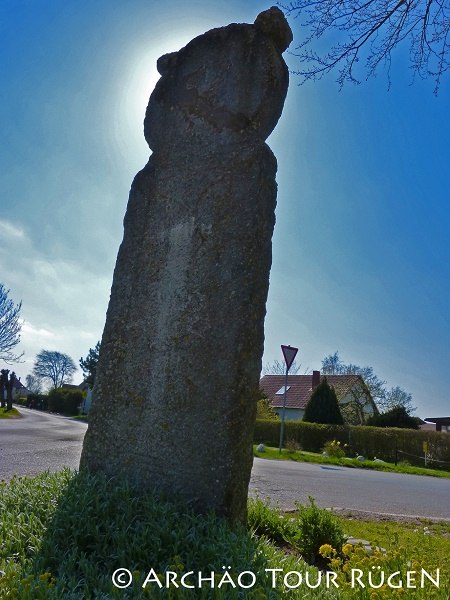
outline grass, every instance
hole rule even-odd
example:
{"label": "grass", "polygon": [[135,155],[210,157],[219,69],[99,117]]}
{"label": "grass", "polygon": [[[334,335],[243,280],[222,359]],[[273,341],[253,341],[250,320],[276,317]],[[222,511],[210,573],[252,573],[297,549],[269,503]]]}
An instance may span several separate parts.
{"label": "grass", "polygon": [[[287,595],[293,599],[370,600],[381,598],[448,598],[450,593],[448,558],[450,554],[450,525],[429,525],[430,533],[426,534],[422,526],[402,524],[389,525],[338,518],[312,504],[286,516],[257,500],[249,502],[248,527],[232,525],[212,514],[198,516],[189,505],[139,492],[125,483],[87,474],[78,474],[66,470],[55,474],[45,473],[32,478],[13,478],[10,483],[0,482],[0,568],[4,573],[0,578],[0,598],[6,600],[81,599],[88,598],[103,600],[119,598],[228,599],[276,600]],[[346,569],[350,566],[363,569],[366,574],[381,564],[387,573],[439,566],[442,571],[440,589],[428,583],[423,589],[377,590],[350,586]],[[305,585],[306,576],[312,582],[318,582],[321,576],[317,568],[306,563],[300,555],[302,544],[313,539],[322,543],[322,553],[330,556],[329,568],[335,571],[339,587],[329,589],[322,583],[314,589]],[[332,535],[338,547],[341,543],[340,530],[378,543],[387,548],[387,555],[367,556],[361,548],[332,548]],[[112,582],[112,575],[118,567],[128,568],[134,582],[125,589],[116,589]],[[196,589],[170,584],[166,589],[164,573],[171,571],[179,577],[192,570],[186,581]],[[195,577],[201,570],[204,578],[201,588]],[[304,578],[301,586],[293,587],[299,574]],[[250,581],[250,572],[255,575],[254,585],[244,588]],[[164,585],[161,590],[156,580]]]}
{"label": "grass", "polygon": [[376,545],[385,548],[394,546],[408,548],[411,560],[416,561],[423,560],[426,556],[427,567],[432,569],[447,564],[450,553],[450,523],[438,523],[425,520],[399,523],[382,521],[363,520],[347,517],[344,521],[346,533],[356,538],[370,540]]}
{"label": "grass", "polygon": [[254,449],[254,456],[261,458],[281,460],[291,460],[299,462],[306,462],[320,464],[329,464],[353,468],[368,469],[389,472],[431,476],[445,478],[450,478],[450,472],[448,471],[417,467],[403,464],[385,463],[381,463],[369,460],[359,461],[355,459],[345,458],[338,458],[310,452],[300,451],[291,451],[283,448],[280,456],[278,448],[270,447],[266,447],[264,452],[257,452],[255,444]]}
{"label": "grass", "polygon": [[0,419],[18,418],[21,417],[19,411],[15,408],[8,410],[5,408],[0,408]]}
{"label": "grass", "polygon": [[78,421],[85,422],[87,423],[88,421],[88,415],[76,415],[69,418],[71,418]]}

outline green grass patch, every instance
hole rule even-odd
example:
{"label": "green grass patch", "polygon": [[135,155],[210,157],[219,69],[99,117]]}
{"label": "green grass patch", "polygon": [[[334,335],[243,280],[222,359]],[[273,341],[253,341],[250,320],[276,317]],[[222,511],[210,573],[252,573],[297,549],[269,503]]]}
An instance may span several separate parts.
{"label": "green grass patch", "polygon": [[300,462],[306,462],[320,464],[329,464],[353,468],[368,469],[380,471],[431,476],[445,478],[450,478],[450,472],[448,471],[431,469],[401,464],[371,461],[372,460],[359,461],[355,459],[347,458],[328,457],[321,454],[295,450],[291,451],[283,448],[280,455],[278,448],[270,447],[266,447],[264,452],[258,452],[254,444],[254,456],[261,458],[281,460],[290,460]]}
{"label": "green grass patch", "polygon": [[362,520],[347,517],[343,519],[344,527],[347,534],[356,538],[369,540],[375,545],[385,548],[406,548],[410,556],[410,560],[417,563],[426,561],[427,568],[434,569],[448,565],[450,553],[450,523],[439,523],[423,520],[416,522],[402,522]]}
{"label": "green grass patch", "polygon": [[88,415],[75,415],[77,416],[72,416],[71,418],[78,421],[84,422],[88,422]]}
{"label": "green grass patch", "polygon": [[0,419],[18,418],[22,416],[21,415],[19,411],[15,408],[8,410],[5,408],[0,408]]}
{"label": "green grass patch", "polygon": [[[342,520],[312,503],[292,514],[283,514],[258,500],[249,501],[248,527],[233,525],[213,514],[197,515],[189,504],[140,492],[124,482],[84,473],[79,474],[66,470],[55,474],[46,473],[32,478],[16,478],[0,484],[0,593],[2,600],[81,599],[92,598],[97,600],[147,598],[223,600],[233,599],[275,600],[288,595],[295,600],[404,598],[420,599],[447,598],[450,593],[448,578],[449,527],[435,524],[432,533],[425,536],[423,529],[415,531],[409,525],[397,524],[392,531],[366,528],[363,521]],[[381,591],[351,587],[346,567],[359,565],[368,573],[379,561],[388,572],[398,569],[403,573],[420,565],[430,569],[442,561],[441,587],[437,589],[427,584],[424,589],[388,591],[390,595],[379,595]],[[366,556],[360,548],[351,551],[343,544],[343,530],[389,547],[387,555]],[[327,587],[316,566],[309,565],[302,558],[301,553],[328,554],[329,567],[335,571],[339,587]],[[112,584],[112,574],[121,567],[129,570],[133,580],[129,587],[120,590]],[[167,571],[176,573],[179,585],[183,574],[192,572],[185,581],[196,589],[175,585],[172,575],[166,588]],[[428,558],[424,543],[433,540],[433,557]],[[315,589],[305,584],[307,576],[310,584],[319,583]],[[203,586],[198,584],[198,573],[203,577]],[[254,584],[250,586],[250,572],[255,576]],[[295,587],[299,573],[303,582]],[[142,588],[151,573],[151,580]],[[155,579],[164,585],[161,590]]]}

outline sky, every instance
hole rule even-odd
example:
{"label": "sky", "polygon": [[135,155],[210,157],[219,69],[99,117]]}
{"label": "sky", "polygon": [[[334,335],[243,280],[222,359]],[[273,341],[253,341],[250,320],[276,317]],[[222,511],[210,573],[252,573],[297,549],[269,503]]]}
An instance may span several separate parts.
{"label": "sky", "polygon": [[[433,81],[412,80],[406,48],[394,54],[390,90],[385,72],[356,86],[349,84],[340,90],[333,75],[301,86],[299,78],[292,74],[284,112],[268,143],[278,159],[278,195],[265,334],[264,365],[282,359],[280,344],[296,346],[301,370],[320,369],[322,358],[337,351],[344,362],[371,366],[388,388],[399,386],[411,394],[419,417],[449,416],[450,319],[449,168],[450,161],[449,76],[435,97]],[[199,33],[233,22],[253,22],[257,14],[271,5],[260,0],[204,0],[155,2],[148,0],[3,0],[0,6],[1,121],[0,164],[0,279],[15,302],[21,301],[23,323],[19,350],[24,352],[23,362],[12,367],[23,380],[32,370],[36,354],[42,349],[65,352],[77,363],[101,339],[117,251],[122,238],[122,222],[133,177],[146,163],[150,152],[143,136],[143,120],[148,98],[158,78],[156,61],[163,53],[178,50]],[[304,33],[298,20],[290,18],[295,40],[284,57],[291,71],[299,67],[294,52]],[[81,370],[73,382],[82,382]]]}

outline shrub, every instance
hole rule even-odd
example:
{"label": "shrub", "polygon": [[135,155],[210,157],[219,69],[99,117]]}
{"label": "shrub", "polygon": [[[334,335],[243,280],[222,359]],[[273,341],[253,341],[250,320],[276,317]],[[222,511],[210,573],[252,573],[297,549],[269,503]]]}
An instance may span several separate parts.
{"label": "shrub", "polygon": [[44,394],[36,394],[32,393],[27,396],[26,406],[30,408],[42,410],[48,410],[48,395]]}
{"label": "shrub", "polygon": [[326,377],[324,377],[320,384],[315,387],[307,404],[306,404],[303,421],[306,422],[343,425],[344,422],[340,410],[336,394],[333,387],[328,384]]}
{"label": "shrub", "polygon": [[286,443],[285,445],[288,452],[297,452],[302,450],[301,444],[296,440],[292,438],[289,438]]}
{"label": "shrub", "polygon": [[254,499],[250,499],[248,503],[248,517],[247,519],[249,530],[259,536],[265,536],[279,544],[286,542],[295,535],[295,529],[291,525],[291,521],[283,516],[280,512],[270,507],[268,503],[258,498]]}
{"label": "shrub", "polygon": [[338,518],[329,511],[318,507],[312,497],[309,497],[309,505],[305,506],[295,504],[299,512],[295,524],[297,530],[293,542],[306,560],[315,559],[319,554],[319,550],[324,544],[328,544],[339,551],[346,540],[341,524]]}
{"label": "shrub", "polygon": [[[266,419],[270,420],[279,421],[278,415],[272,407],[268,398],[264,394],[257,402],[257,410],[256,417],[259,419]],[[263,394],[265,392],[260,392]]]}
{"label": "shrub", "polygon": [[79,411],[79,407],[83,400],[83,392],[79,389],[71,389],[57,388],[50,391],[48,395],[48,408],[51,412],[55,412],[70,416],[77,415]]}
{"label": "shrub", "polygon": [[344,449],[346,445],[341,445],[340,441],[333,440],[329,441],[324,445],[323,450],[327,455],[331,457],[342,458],[345,456],[345,449]]}
{"label": "shrub", "polygon": [[367,423],[369,425],[377,427],[391,427],[413,429],[419,429],[419,425],[417,419],[409,415],[405,407],[401,406],[397,406],[384,413],[375,415],[368,418]]}

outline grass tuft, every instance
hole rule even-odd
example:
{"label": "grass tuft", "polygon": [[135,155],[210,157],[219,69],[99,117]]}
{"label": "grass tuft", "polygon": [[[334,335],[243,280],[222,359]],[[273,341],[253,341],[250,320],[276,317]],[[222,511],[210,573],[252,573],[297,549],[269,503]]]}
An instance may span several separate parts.
{"label": "grass tuft", "polygon": [[13,408],[9,410],[5,407],[1,408],[0,409],[0,419],[7,419],[20,418],[21,416],[20,412],[15,408]]}

